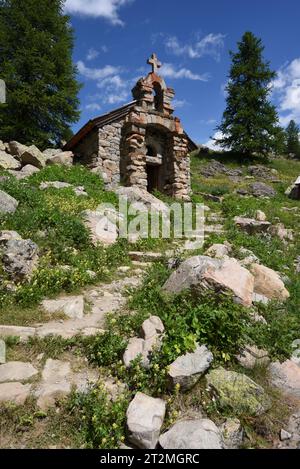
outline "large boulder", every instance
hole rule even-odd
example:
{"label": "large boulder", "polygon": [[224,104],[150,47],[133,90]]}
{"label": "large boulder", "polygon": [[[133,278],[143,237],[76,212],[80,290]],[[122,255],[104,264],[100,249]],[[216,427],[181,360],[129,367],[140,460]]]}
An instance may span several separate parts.
{"label": "large boulder", "polygon": [[208,248],[206,252],[205,251],[205,255],[210,257],[222,259],[223,258],[229,257],[232,250],[232,247],[228,244],[230,243],[226,244],[225,243],[223,244],[214,244]]}
{"label": "large boulder", "polygon": [[259,220],[243,217],[238,216],[234,218],[234,222],[237,227],[251,235],[254,234],[267,232],[271,226],[271,223],[266,221],[257,221]]}
{"label": "large boulder", "polygon": [[144,449],[155,449],[159,438],[161,428],[164,420],[166,409],[166,405],[163,400],[150,397],[142,393],[138,392],[130,404],[127,411],[127,424],[129,435],[129,441],[139,448]]}
{"label": "large boulder", "polygon": [[118,230],[117,223],[113,221],[107,216],[101,212],[97,211],[86,210],[82,215],[85,226],[90,230],[91,236],[92,241],[94,244],[101,243],[107,246],[112,245],[116,243],[118,238]]}
{"label": "large boulder", "polygon": [[27,165],[29,164],[38,168],[41,169],[46,166],[46,159],[42,152],[35,146],[33,145],[29,147],[19,156],[23,165]]}
{"label": "large boulder", "polygon": [[16,159],[7,153],[3,151],[0,150],[0,168],[7,170],[11,169],[12,170],[17,170],[21,168],[21,163]]}
{"label": "large boulder", "polygon": [[132,207],[141,212],[146,212],[151,210],[155,212],[159,212],[165,215],[169,215],[169,209],[166,204],[161,201],[151,194],[145,190],[141,189],[137,187],[119,187],[116,191],[117,194],[122,197],[127,199],[128,202]]}
{"label": "large boulder", "polygon": [[271,269],[262,265],[258,264],[252,264],[250,270],[254,277],[254,293],[262,295],[270,299],[282,300],[286,300],[290,295],[285,286],[278,273]]}
{"label": "large boulder", "polygon": [[28,147],[16,141],[12,141],[8,143],[8,148],[11,155],[19,157],[26,151]]}
{"label": "large boulder", "polygon": [[207,383],[218,399],[220,406],[225,408],[230,407],[237,415],[246,414],[253,416],[257,416],[262,414],[270,408],[271,404],[270,400],[266,394],[264,389],[247,376],[233,371],[228,371],[221,367],[211,371],[206,377]]}
{"label": "large boulder", "polygon": [[198,381],[205,372],[210,366],[213,360],[213,356],[206,346],[201,346],[197,345],[195,352],[186,354],[181,356],[174,361],[169,367],[168,376],[171,388],[173,388],[177,385],[180,385],[180,390],[185,391],[191,389]]}
{"label": "large boulder", "polygon": [[46,164],[49,165],[56,165],[71,166],[73,165],[73,161],[74,155],[72,152],[64,152],[60,150],[53,150],[53,151],[50,155],[50,150],[48,153],[44,152],[44,154],[46,157]]}
{"label": "large boulder", "polygon": [[0,214],[7,214],[14,213],[17,209],[19,202],[4,191],[0,190]]}
{"label": "large boulder", "polygon": [[264,183],[260,182],[255,182],[249,185],[249,189],[253,196],[258,197],[265,197],[272,198],[276,196],[276,191],[270,186]]}
{"label": "large boulder", "polygon": [[280,389],[285,395],[293,397],[300,399],[300,365],[293,360],[287,360],[283,363],[277,362],[271,363],[269,367],[270,382],[274,386]]}
{"label": "large boulder", "polygon": [[248,270],[241,266],[236,260],[231,258],[222,260],[212,259],[205,256],[195,256],[182,263],[178,269],[172,274],[163,287],[164,292],[177,294],[184,290],[191,288],[196,291],[202,291],[208,288],[212,288],[217,292],[231,292],[236,301],[246,306],[252,305],[252,299],[254,283],[253,277]]}
{"label": "large boulder", "polygon": [[159,443],[162,448],[166,450],[178,449],[186,450],[219,449],[223,449],[223,444],[221,432],[212,421],[208,419],[185,419],[178,422],[168,431],[159,437]]}
{"label": "large boulder", "polygon": [[4,250],[3,248],[2,261],[4,270],[9,276],[13,281],[17,281],[19,282],[30,279],[33,272],[37,265],[38,259],[38,254],[39,250],[37,245],[33,241],[29,240],[17,239],[12,239],[6,242]]}

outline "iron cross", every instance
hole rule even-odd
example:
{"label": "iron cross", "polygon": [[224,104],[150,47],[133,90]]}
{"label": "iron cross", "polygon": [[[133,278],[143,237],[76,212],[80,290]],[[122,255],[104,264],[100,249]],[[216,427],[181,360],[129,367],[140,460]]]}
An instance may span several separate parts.
{"label": "iron cross", "polygon": [[147,63],[152,66],[152,73],[157,73],[159,68],[161,68],[162,64],[158,59],[156,54],[154,52],[151,57],[148,59]]}

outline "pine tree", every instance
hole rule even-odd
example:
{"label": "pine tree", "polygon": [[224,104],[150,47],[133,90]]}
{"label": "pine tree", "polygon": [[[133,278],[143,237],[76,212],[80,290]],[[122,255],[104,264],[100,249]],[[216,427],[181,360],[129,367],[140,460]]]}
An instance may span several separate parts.
{"label": "pine tree", "polygon": [[238,44],[238,49],[236,53],[230,52],[232,62],[227,89],[227,103],[222,122],[218,129],[224,136],[216,141],[221,147],[229,149],[250,158],[253,154],[266,155],[270,152],[278,153],[282,137],[282,133],[278,123],[278,117],[275,107],[269,102],[270,84],[275,77],[275,72],[271,71],[268,62],[264,61],[262,55],[264,48],[261,40],[257,38],[250,32],[246,32]]}
{"label": "pine tree", "polygon": [[286,129],[286,150],[287,154],[293,154],[295,157],[300,158],[300,139],[299,141],[300,130],[299,126],[296,124],[294,120],[291,120],[289,124]]}
{"label": "pine tree", "polygon": [[0,0],[0,77],[5,80],[7,88],[7,105],[0,105],[0,139],[5,141],[17,140],[25,144],[33,143],[42,148],[56,144],[70,135],[70,125],[79,119],[79,107],[78,94],[80,86],[76,79],[76,68],[72,62],[72,53],[74,40],[69,18],[63,14],[64,0]]}

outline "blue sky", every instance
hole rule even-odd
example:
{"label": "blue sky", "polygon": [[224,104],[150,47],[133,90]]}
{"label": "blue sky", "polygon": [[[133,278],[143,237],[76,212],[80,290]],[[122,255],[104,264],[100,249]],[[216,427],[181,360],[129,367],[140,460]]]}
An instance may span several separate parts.
{"label": "blue sky", "polygon": [[279,73],[273,85],[272,100],[277,105],[281,123],[285,126],[292,117],[300,124],[300,0],[294,0],[205,0],[66,0],[66,11],[70,15],[76,38],[74,59],[78,66],[80,80],[84,85],[80,95],[82,113],[80,122],[73,127],[76,132],[87,120],[131,101],[131,89],[138,78],[147,74],[150,69],[145,60],[155,51],[164,65],[162,71],[167,84],[175,89],[175,114],[180,117],[187,132],[198,143],[207,144],[221,118],[225,104],[224,87],[226,83],[230,62],[228,50],[236,50],[236,43],[247,29],[262,39],[265,46],[264,56],[270,61],[272,69]]}

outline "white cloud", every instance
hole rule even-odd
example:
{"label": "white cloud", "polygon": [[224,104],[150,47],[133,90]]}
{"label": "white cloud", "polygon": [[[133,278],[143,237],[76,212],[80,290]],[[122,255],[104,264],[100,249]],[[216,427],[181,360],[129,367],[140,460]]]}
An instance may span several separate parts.
{"label": "white cloud", "polygon": [[216,123],[217,122],[216,119],[212,118],[210,119],[206,119],[208,120],[203,119],[199,121],[201,122],[199,123],[207,125],[212,125]]}
{"label": "white cloud", "polygon": [[206,73],[201,75],[197,74],[186,68],[180,68],[176,69],[173,64],[164,63],[160,70],[160,74],[164,77],[166,78],[179,79],[185,78],[186,79],[202,81],[208,81],[209,79],[209,74]]}
{"label": "white cloud", "polygon": [[225,35],[219,33],[217,34],[210,33],[201,39],[197,40],[194,44],[181,44],[176,36],[168,37],[166,41],[166,46],[167,50],[178,56],[186,56],[192,59],[200,58],[204,56],[212,56],[216,60],[220,60],[220,52],[224,45],[224,41]]}
{"label": "white cloud", "polygon": [[99,51],[95,50],[97,49],[91,48],[90,48],[87,54],[86,60],[91,61],[98,57],[99,55]]}
{"label": "white cloud", "polygon": [[91,103],[86,105],[86,109],[92,111],[97,111],[101,110],[101,106],[97,103]]}
{"label": "white cloud", "polygon": [[187,105],[189,103],[186,100],[174,99],[173,103],[172,103],[175,109],[176,108],[181,108]]}
{"label": "white cloud", "polygon": [[102,17],[110,21],[114,25],[122,25],[124,24],[119,17],[118,11],[120,7],[135,0],[66,0],[65,9],[66,13],[83,16],[90,17]]}
{"label": "white cloud", "polygon": [[280,114],[280,123],[285,126],[286,126],[292,118],[294,120],[300,124],[300,58],[297,58],[289,63],[287,63],[278,71],[276,79],[272,82],[272,88],[273,98],[279,108]]}
{"label": "white cloud", "polygon": [[220,139],[223,137],[223,133],[221,131],[217,131],[207,142],[203,144],[203,146],[207,147],[213,150],[218,151],[222,150],[222,146],[221,148],[214,140],[215,139]]}
{"label": "white cloud", "polygon": [[93,80],[100,80],[117,73],[122,69],[118,67],[107,65],[104,67],[99,69],[97,68],[90,68],[85,65],[83,61],[78,61],[77,63],[77,67],[80,74],[84,76],[85,78]]}

